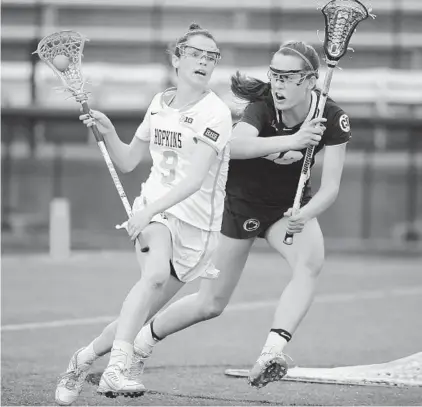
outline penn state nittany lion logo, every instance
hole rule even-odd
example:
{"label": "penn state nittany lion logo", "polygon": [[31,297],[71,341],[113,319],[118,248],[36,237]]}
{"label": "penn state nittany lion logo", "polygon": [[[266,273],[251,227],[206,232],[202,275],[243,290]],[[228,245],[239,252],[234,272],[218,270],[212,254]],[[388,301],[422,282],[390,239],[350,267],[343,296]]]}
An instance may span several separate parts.
{"label": "penn state nittany lion logo", "polygon": [[282,155],[278,158],[274,160],[274,163],[282,165],[288,165],[301,160],[303,158],[303,154],[299,151],[297,151],[291,150]]}
{"label": "penn state nittany lion logo", "polygon": [[340,117],[339,121],[339,125],[341,129],[345,132],[350,132],[350,124],[349,117],[345,114],[344,114]]}
{"label": "penn state nittany lion logo", "polygon": [[255,219],[249,219],[245,221],[243,225],[244,230],[251,232],[256,230],[259,228],[260,224],[259,220]]}

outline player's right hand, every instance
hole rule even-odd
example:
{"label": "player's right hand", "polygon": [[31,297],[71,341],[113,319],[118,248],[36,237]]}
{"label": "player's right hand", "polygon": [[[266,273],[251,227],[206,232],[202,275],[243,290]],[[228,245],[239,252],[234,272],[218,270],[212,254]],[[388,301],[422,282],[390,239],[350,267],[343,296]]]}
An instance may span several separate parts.
{"label": "player's right hand", "polygon": [[[104,114],[98,111],[90,110],[89,114],[83,114],[79,116],[79,119],[88,127],[95,125],[101,134],[105,134],[110,132],[115,131],[115,129],[112,123],[108,117]],[[82,108],[80,112],[83,112]]]}
{"label": "player's right hand", "polygon": [[313,146],[317,146],[319,143],[326,128],[325,129],[324,123],[328,120],[324,118],[316,118],[309,121],[303,123],[299,131],[292,136],[292,150],[301,150],[308,147]]}

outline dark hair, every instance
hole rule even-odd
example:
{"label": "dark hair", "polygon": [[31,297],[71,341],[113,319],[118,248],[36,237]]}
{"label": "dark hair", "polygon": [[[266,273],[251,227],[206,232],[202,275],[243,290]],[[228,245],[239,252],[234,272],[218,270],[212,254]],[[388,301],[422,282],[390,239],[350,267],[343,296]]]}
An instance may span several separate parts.
{"label": "dark hair", "polygon": [[175,44],[171,53],[177,56],[178,57],[180,57],[179,45],[180,46],[187,42],[190,37],[197,35],[202,35],[211,39],[216,43],[217,43],[214,37],[208,30],[204,29],[199,25],[195,23],[191,23],[188,30],[184,35],[177,39],[176,43]]}
{"label": "dark hair", "polygon": [[[318,71],[320,67],[320,59],[314,47],[305,43],[301,41],[289,41],[282,44],[279,49],[274,55],[280,54],[285,55],[289,55],[298,57],[302,59],[304,71],[316,71],[316,76],[318,79]],[[307,62],[308,60],[311,66]]]}
{"label": "dark hair", "polygon": [[[235,97],[251,102],[262,100],[269,94],[271,87],[270,83],[254,78],[243,75],[238,71],[231,78],[231,89]],[[320,60],[316,51],[312,46],[300,41],[289,41],[281,45],[279,49],[274,55],[278,54],[295,56],[302,59],[304,67],[304,70],[314,71],[317,79],[319,75],[318,72],[320,65]],[[305,59],[307,59],[312,66],[309,66]],[[300,58],[300,53],[304,58]]]}
{"label": "dark hair", "polygon": [[234,75],[231,76],[231,90],[234,95],[239,98],[250,102],[254,102],[262,99],[269,94],[271,88],[269,83],[252,77],[247,77],[246,75],[242,75],[238,70]]}

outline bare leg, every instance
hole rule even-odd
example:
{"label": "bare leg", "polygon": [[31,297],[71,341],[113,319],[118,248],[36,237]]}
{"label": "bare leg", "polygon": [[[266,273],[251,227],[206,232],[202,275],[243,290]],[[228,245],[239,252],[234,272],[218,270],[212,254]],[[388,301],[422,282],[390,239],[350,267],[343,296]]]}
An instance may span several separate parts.
{"label": "bare leg", "polygon": [[[173,276],[170,276],[169,280],[166,283],[161,296],[154,298],[147,320],[149,320],[168,303],[168,301],[185,285]],[[118,321],[117,319],[109,324],[98,337],[94,340],[93,345],[94,351],[97,356],[102,356],[111,351],[112,346],[115,336]]]}
{"label": "bare leg", "polygon": [[288,246],[283,244],[283,240],[287,222],[287,219],[282,219],[270,228],[267,234],[267,239],[270,245],[281,254],[282,257],[286,260],[292,271],[292,278],[284,290],[280,298],[274,318],[273,327],[284,329],[292,334],[294,333],[308,311],[314,299],[318,277],[323,266],[324,258],[324,246],[322,233],[318,223],[317,219],[313,219],[308,222],[301,233],[295,235],[294,245]]}
{"label": "bare leg", "polygon": [[133,344],[136,335],[144,324],[147,319],[156,298],[161,298],[170,275],[170,268],[169,263],[172,253],[172,245],[170,232],[167,227],[159,223],[151,223],[143,232],[144,238],[150,247],[149,253],[140,253],[139,241],[136,244],[136,251],[139,264],[142,271],[142,276],[132,288],[124,301],[119,317],[116,332],[115,340],[122,341]]}
{"label": "bare leg", "polygon": [[[147,256],[143,255],[137,246],[137,256],[142,270],[148,270],[144,274],[148,277],[146,286],[155,284],[157,295],[151,297],[150,303],[146,303],[144,312],[149,317],[153,315],[167,303],[184,284],[173,277],[168,278],[170,269],[169,262],[171,254],[171,244],[170,233],[164,225],[158,224],[152,224],[145,229],[144,234],[148,243],[152,248]],[[75,402],[80,393],[86,376],[93,362],[99,357],[109,352],[115,340],[115,334],[120,320],[115,320],[103,330],[102,334],[86,347],[79,350],[73,355],[66,373],[57,385],[55,398],[58,404],[68,405]],[[133,349],[133,342],[123,342],[123,347],[119,345],[115,355],[114,361],[123,360],[123,364],[129,366]],[[142,394],[145,390],[142,384],[132,381],[128,383],[132,385],[131,390]],[[110,389],[103,383],[102,390],[106,395]],[[153,265],[158,269],[157,275],[153,275]],[[133,288],[127,299],[136,294]],[[135,326],[133,336],[140,328]],[[131,306],[136,302],[136,298],[132,298]],[[164,287],[156,283],[162,280]],[[129,317],[136,318],[133,314]]]}
{"label": "bare leg", "polygon": [[141,253],[139,241],[136,242],[137,257],[143,275],[132,288],[124,301],[118,320],[115,337],[111,351],[109,362],[101,377],[97,392],[108,397],[115,397],[120,394],[130,394],[133,398],[145,393],[145,388],[142,383],[136,382],[131,376],[130,369],[133,364],[134,342],[136,335],[146,321],[151,310],[154,299],[161,297],[165,286],[170,276],[170,261],[172,254],[172,248],[171,233],[167,226],[157,222],[149,224],[143,231],[143,236],[150,249],[148,253]]}
{"label": "bare leg", "polygon": [[239,240],[220,235],[220,239],[218,247],[214,256],[215,260],[214,263],[220,274],[218,278],[214,280],[203,280],[198,292],[184,297],[172,304],[165,310],[157,315],[154,321],[154,330],[158,337],[162,338],[184,329],[199,322],[213,318],[221,314],[227,305],[244,269],[254,239]]}
{"label": "bare leg", "polygon": [[281,219],[269,229],[266,236],[269,243],[286,260],[292,271],[292,278],[282,293],[275,314],[271,330],[260,356],[249,374],[249,381],[252,386],[261,387],[273,381],[280,380],[287,373],[287,362],[282,352],[308,311],[314,298],[318,275],[322,269],[324,258],[324,249],[322,232],[316,219],[310,220],[301,233],[295,235],[294,245],[286,246],[283,242],[287,224],[287,219]]}

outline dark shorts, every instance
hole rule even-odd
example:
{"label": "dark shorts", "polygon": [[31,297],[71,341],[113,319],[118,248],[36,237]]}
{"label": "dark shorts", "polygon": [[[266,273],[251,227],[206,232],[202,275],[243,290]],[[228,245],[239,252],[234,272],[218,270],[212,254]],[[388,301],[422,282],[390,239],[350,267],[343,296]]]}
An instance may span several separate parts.
{"label": "dark shorts", "polygon": [[[284,214],[293,204],[281,204],[278,206],[271,206],[259,204],[252,204],[226,195],[221,232],[225,236],[236,239],[247,239],[255,237],[264,238],[267,231],[271,226],[284,217]],[[312,197],[304,198],[303,205],[307,204]]]}
{"label": "dark shorts", "polygon": [[170,275],[177,279],[179,281],[181,281],[177,274],[173,265],[172,261],[170,259]]}

